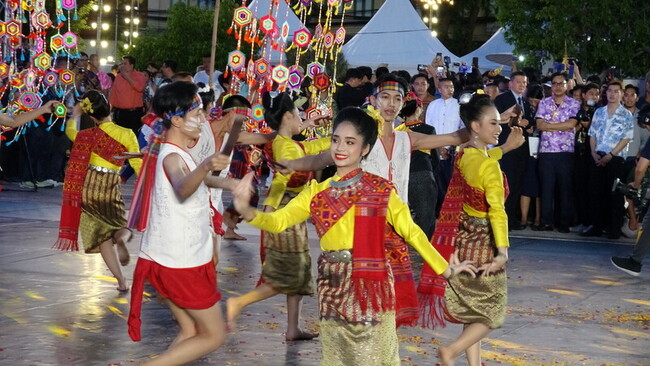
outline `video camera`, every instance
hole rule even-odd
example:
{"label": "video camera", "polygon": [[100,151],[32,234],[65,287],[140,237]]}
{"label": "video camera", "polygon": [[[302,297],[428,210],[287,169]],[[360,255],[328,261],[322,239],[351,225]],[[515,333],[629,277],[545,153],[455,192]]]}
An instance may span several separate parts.
{"label": "video camera", "polygon": [[647,210],[648,206],[650,202],[650,191],[649,187],[650,183],[647,178],[644,178],[640,189],[636,189],[627,184],[622,183],[618,177],[614,182],[612,188],[612,192],[617,192],[622,194],[626,197],[634,202],[636,210],[639,215],[641,221]]}
{"label": "video camera", "polygon": [[639,112],[638,117],[638,124],[641,126],[650,126],[650,104],[646,104]]}

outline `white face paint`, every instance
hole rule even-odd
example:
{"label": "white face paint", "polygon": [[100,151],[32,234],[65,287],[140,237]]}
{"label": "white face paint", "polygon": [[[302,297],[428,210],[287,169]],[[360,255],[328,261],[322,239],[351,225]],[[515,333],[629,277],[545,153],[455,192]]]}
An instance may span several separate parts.
{"label": "white face paint", "polygon": [[186,114],[183,118],[183,124],[182,128],[190,137],[196,138],[200,137],[201,128],[201,124],[205,121],[205,119],[202,114],[200,108],[196,108]]}

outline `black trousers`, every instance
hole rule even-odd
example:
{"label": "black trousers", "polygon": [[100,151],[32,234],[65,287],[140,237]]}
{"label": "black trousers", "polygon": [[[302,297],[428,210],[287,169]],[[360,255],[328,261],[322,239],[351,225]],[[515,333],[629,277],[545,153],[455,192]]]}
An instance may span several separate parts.
{"label": "black trousers", "polygon": [[612,192],[612,187],[616,178],[622,179],[624,159],[620,157],[613,157],[604,167],[596,166],[592,159],[590,167],[590,220],[595,230],[606,230],[611,234],[615,235],[620,234],[625,212],[623,195],[616,192]]}
{"label": "black trousers", "polygon": [[505,210],[511,223],[518,222],[521,215],[520,208],[520,199],[524,181],[524,174],[525,174],[528,162],[528,145],[526,144],[504,155],[500,161],[501,168],[506,176],[509,188],[509,194],[505,203]]}
{"label": "black trousers", "polygon": [[[573,189],[573,181],[574,153],[539,153],[539,169],[541,201],[541,221],[542,225],[554,225],[554,210],[557,205],[560,212],[558,226],[568,226],[572,224],[573,214],[573,201],[572,197]],[[556,191],[558,195],[556,200]]]}
{"label": "black trousers", "polygon": [[430,240],[435,229],[436,215],[436,206],[438,199],[438,188],[432,171],[416,171],[409,174],[409,192],[408,196],[409,202],[409,207],[413,217],[414,222],[422,229]]}
{"label": "black trousers", "polygon": [[131,129],[137,137],[142,124],[141,118],[146,114],[143,106],[138,108],[126,109],[114,108],[112,109],[113,117],[113,122],[119,126]]}
{"label": "black trousers", "polygon": [[453,170],[454,158],[455,157],[451,157],[445,160],[440,160],[438,164],[434,173],[436,184],[437,182],[438,192],[437,190],[438,199],[436,205],[436,217],[438,216],[445,197],[448,186],[450,182]]}

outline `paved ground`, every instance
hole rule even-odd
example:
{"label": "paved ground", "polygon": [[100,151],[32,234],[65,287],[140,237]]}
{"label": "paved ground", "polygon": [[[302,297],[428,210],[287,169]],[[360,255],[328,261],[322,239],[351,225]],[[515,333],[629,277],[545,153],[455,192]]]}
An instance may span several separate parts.
{"label": "paved ground", "polygon": [[[143,342],[131,342],[125,330],[130,297],[117,294],[116,284],[99,256],[49,250],[57,233],[61,187],[30,192],[0,191],[0,365],[132,365],[162,352],[172,340],[177,330],[167,309],[157,301],[155,292],[149,288],[143,308]],[[508,268],[509,282],[509,314],[504,327],[491,333],[481,349],[486,365],[650,365],[650,270],[635,278],[614,269],[609,262],[609,256],[630,253],[631,240],[582,242],[573,234],[544,233],[547,238],[530,238],[540,234],[524,230],[511,239],[511,261]],[[285,298],[275,297],[246,309],[234,334],[229,335],[225,347],[192,365],[319,365],[320,345],[317,341],[287,344],[282,333],[286,324]],[[225,298],[253,289],[259,273],[259,231],[243,224],[240,231],[248,241],[224,243],[219,266],[219,286]],[[435,365],[438,344],[450,342],[460,331],[459,326],[451,325],[441,330],[403,329],[399,331],[403,365]],[[306,298],[303,313],[306,329],[317,331],[316,304],[314,298]],[[132,273],[139,240],[139,236],[129,244],[133,262],[125,269],[128,276]],[[313,254],[318,252],[317,240],[312,240]],[[19,189],[14,183],[4,187]],[[310,236],[316,238],[312,227]]]}

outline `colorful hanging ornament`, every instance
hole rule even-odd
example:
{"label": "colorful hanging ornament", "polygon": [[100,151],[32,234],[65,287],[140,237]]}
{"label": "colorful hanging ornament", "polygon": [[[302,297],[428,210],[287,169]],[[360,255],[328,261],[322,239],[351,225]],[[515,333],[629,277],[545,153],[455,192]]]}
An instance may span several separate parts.
{"label": "colorful hanging ornament", "polygon": [[283,65],[278,65],[273,68],[271,78],[272,76],[272,80],[281,85],[287,82],[289,76],[289,72],[288,68]]}
{"label": "colorful hanging ornament", "polygon": [[37,109],[42,105],[42,101],[40,97],[37,93],[29,91],[25,91],[20,95],[18,102],[23,109],[30,110]]}
{"label": "colorful hanging ornament", "polygon": [[52,70],[49,70],[49,72],[48,70],[43,78],[43,82],[44,86],[49,87],[55,86],[58,81],[59,77],[58,73]]}
{"label": "colorful hanging ornament", "polygon": [[64,34],[63,35],[63,43],[65,47],[69,49],[73,48],[77,46],[77,35],[70,31],[69,31]]}
{"label": "colorful hanging ornament", "polygon": [[251,114],[253,119],[257,122],[262,122],[264,119],[264,109],[262,105],[263,104],[257,103],[252,106],[252,109]]}
{"label": "colorful hanging ornament", "polygon": [[261,59],[256,60],[254,64],[254,71],[256,75],[260,78],[265,78],[269,73],[270,67],[270,63],[267,59],[263,58],[259,58]]}
{"label": "colorful hanging ornament", "polygon": [[246,56],[241,51],[237,50],[233,51],[228,54],[228,66],[231,70],[235,71],[239,71],[240,70],[244,67],[246,59]]}
{"label": "colorful hanging ornament", "polygon": [[37,54],[32,58],[32,62],[34,66],[43,71],[44,71],[48,70],[51,66],[51,56],[48,54],[43,52]]}
{"label": "colorful hanging ornament", "polygon": [[60,72],[59,80],[64,84],[67,85],[74,83],[75,77],[74,73],[71,71],[66,69]]}

